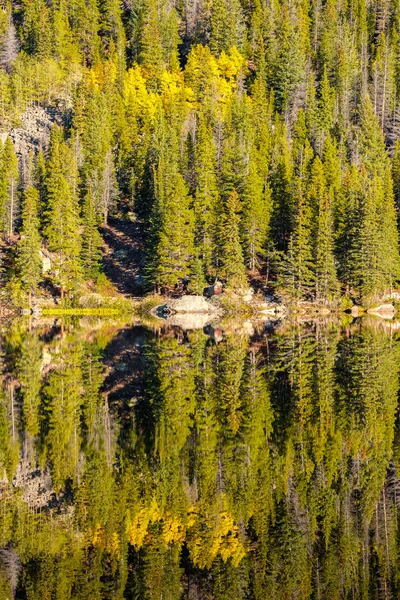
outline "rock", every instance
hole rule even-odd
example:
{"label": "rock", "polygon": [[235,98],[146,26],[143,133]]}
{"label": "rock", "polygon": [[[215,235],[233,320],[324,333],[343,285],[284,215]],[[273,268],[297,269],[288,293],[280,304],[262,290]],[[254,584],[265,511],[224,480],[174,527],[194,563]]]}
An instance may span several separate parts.
{"label": "rock", "polygon": [[115,258],[120,259],[126,259],[128,256],[128,251],[125,249],[117,249],[119,250],[115,250],[113,254]]}
{"label": "rock", "polygon": [[390,303],[384,303],[377,307],[370,308],[367,312],[370,314],[384,317],[389,318],[393,317],[396,311],[395,307]]}
{"label": "rock", "polygon": [[242,323],[242,330],[243,334],[250,336],[253,336],[254,334],[254,327],[251,321],[249,320],[247,320]]}
{"label": "rock", "polygon": [[213,285],[205,288],[203,292],[203,295],[207,297],[212,297],[212,296],[221,294],[223,291],[223,285],[220,281],[216,281]]}
{"label": "rock", "polygon": [[187,295],[175,300],[168,303],[167,308],[177,313],[207,313],[211,311],[211,306],[203,296],[195,296]]}
{"label": "rock", "polygon": [[23,308],[25,309],[22,309],[21,314],[24,316],[31,315],[32,313],[31,309],[27,308]]}
{"label": "rock", "polygon": [[388,298],[396,301],[400,300],[400,292],[398,291],[393,291],[386,297]]}
{"label": "rock", "polygon": [[42,263],[42,274],[44,274],[51,270],[51,259],[47,252],[43,249],[39,252]]}

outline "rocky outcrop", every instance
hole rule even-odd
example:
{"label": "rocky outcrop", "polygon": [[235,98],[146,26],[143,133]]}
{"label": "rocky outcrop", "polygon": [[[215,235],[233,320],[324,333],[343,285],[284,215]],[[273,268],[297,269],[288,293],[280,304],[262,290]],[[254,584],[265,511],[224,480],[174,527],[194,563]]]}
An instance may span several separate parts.
{"label": "rocky outcrop", "polygon": [[[64,124],[65,116],[62,111],[55,107],[51,107],[31,106],[20,116],[20,126],[12,128],[8,133],[14,145],[17,155],[27,157],[31,151],[36,153],[41,149],[46,149],[49,141],[51,129],[54,123]],[[2,138],[6,137],[7,133],[2,133]]]}
{"label": "rocky outcrop", "polygon": [[213,309],[213,305],[208,302],[203,296],[189,295],[185,295],[178,299],[170,301],[166,307],[171,311],[177,313],[210,313]]}

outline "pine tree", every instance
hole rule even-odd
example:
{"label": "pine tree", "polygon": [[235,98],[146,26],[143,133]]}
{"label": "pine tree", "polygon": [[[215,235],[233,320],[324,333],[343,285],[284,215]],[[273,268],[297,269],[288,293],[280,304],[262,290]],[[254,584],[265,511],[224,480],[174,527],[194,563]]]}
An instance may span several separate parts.
{"label": "pine tree", "polygon": [[155,91],[158,87],[161,74],[165,66],[163,49],[162,44],[158,17],[157,12],[157,5],[155,0],[146,0],[145,4],[144,19],[141,41],[141,51],[139,57],[139,61],[143,66],[150,89]]}
{"label": "pine tree", "polygon": [[22,226],[20,234],[21,236],[18,244],[16,264],[19,275],[23,286],[29,295],[29,304],[31,304],[31,295],[35,293],[41,278],[42,266],[40,254],[41,244],[39,230],[38,207],[39,195],[37,190],[30,186],[25,193],[22,209]]}
{"label": "pine tree", "polygon": [[[157,239],[153,258],[151,279],[153,284],[158,289],[170,290],[189,277],[194,253],[194,224],[187,187],[181,174],[176,172],[164,191],[165,195],[159,208],[159,223],[156,235]],[[162,174],[159,169],[158,177],[162,178]]]}
{"label": "pine tree", "polygon": [[49,158],[47,165],[46,190],[47,196],[45,220],[46,225],[44,231],[50,251],[56,253],[55,263],[52,269],[56,280],[63,296],[65,291],[73,289],[81,279],[81,252],[80,221],[76,197],[74,169],[68,163],[71,158],[69,150],[62,138],[62,131],[55,129],[52,134]]}
{"label": "pine tree", "polygon": [[100,272],[100,267],[102,239],[98,229],[95,209],[92,191],[89,188],[84,200],[82,215],[83,232],[82,239],[82,261],[85,278],[96,280]]}
{"label": "pine tree", "polygon": [[256,272],[260,265],[260,260],[266,253],[269,224],[272,207],[271,196],[271,191],[264,178],[259,172],[258,165],[258,161],[253,157],[250,159],[249,170],[245,183],[243,195],[243,215],[241,224],[244,253],[247,266],[251,273]]}
{"label": "pine tree", "polygon": [[240,218],[241,206],[238,194],[235,190],[232,190],[228,197],[221,216],[221,222],[219,234],[219,243],[221,248],[220,261],[218,268],[218,275],[226,281],[228,287],[234,290],[242,290],[246,288],[247,281],[242,249],[240,241]]}
{"label": "pine tree", "polygon": [[18,207],[18,185],[19,177],[18,162],[12,141],[8,136],[3,149],[1,160],[1,173],[3,197],[5,205],[3,205],[2,211],[5,217],[5,230],[9,239],[13,238],[15,219]]}
{"label": "pine tree", "polygon": [[335,266],[334,249],[333,219],[331,206],[332,198],[328,192],[325,192],[320,199],[318,217],[318,227],[316,241],[315,273],[316,279],[316,299],[330,300],[337,296],[339,289]]}
{"label": "pine tree", "polygon": [[298,191],[298,205],[293,234],[292,234],[287,255],[284,261],[282,277],[286,288],[294,299],[298,300],[305,299],[312,299],[315,287],[315,264],[313,256],[312,226],[311,219],[311,210],[300,188]]}
{"label": "pine tree", "polygon": [[47,198],[46,193],[46,161],[42,150],[37,154],[36,161],[33,176],[34,184],[36,189],[38,190],[39,196],[38,213],[41,220],[46,211],[46,202]]}
{"label": "pine tree", "polygon": [[215,274],[213,257],[215,249],[216,223],[218,200],[218,188],[217,184],[215,146],[213,135],[211,129],[207,126],[203,117],[201,117],[198,128],[196,149],[195,156],[195,195],[193,207],[195,222],[195,244],[198,251],[198,260],[202,261],[204,273],[208,276]]}

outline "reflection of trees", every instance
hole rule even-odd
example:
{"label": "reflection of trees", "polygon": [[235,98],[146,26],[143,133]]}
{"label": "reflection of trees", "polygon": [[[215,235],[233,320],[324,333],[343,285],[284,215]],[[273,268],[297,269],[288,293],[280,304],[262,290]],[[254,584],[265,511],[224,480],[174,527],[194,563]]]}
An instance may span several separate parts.
{"label": "reflection of trees", "polygon": [[[21,579],[33,597],[94,598],[181,598],[185,592],[218,599],[309,598],[394,598],[400,593],[397,516],[400,498],[397,468],[399,456],[395,425],[399,383],[399,343],[382,330],[365,327],[350,329],[342,336],[337,328],[317,327],[313,329],[297,329],[274,338],[267,364],[262,352],[245,337],[230,335],[217,345],[203,334],[147,336],[143,354],[144,384],[135,404],[111,414],[102,389],[104,340],[86,342],[72,329],[50,343],[51,364],[43,368],[43,343],[34,331],[11,339],[13,375],[6,379],[0,402],[0,457],[3,470],[11,481],[16,469],[21,441],[32,439],[30,461],[50,466],[53,485],[59,498],[55,508],[34,513],[16,488],[4,484],[0,502],[0,546],[14,549],[21,562]],[[16,588],[6,567],[0,569],[0,580]],[[13,385],[15,412],[10,411],[10,381]],[[119,406],[114,392],[113,405]]]}

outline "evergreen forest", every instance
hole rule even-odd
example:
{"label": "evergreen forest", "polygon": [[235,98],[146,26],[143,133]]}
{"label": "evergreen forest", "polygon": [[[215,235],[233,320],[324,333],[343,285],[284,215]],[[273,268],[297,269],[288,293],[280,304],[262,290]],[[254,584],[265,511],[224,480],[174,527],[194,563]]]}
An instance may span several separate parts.
{"label": "evergreen forest", "polygon": [[25,0],[2,3],[0,14],[0,210],[2,299],[24,305],[49,292],[71,305],[87,292],[111,293],[117,277],[109,275],[104,243],[112,225],[121,223],[140,247],[140,264],[135,273],[125,269],[120,277],[132,277],[131,294],[190,292],[197,295],[218,278],[231,290],[270,289],[296,301],[367,303],[391,293],[400,280],[398,228],[400,196],[400,4],[395,0],[137,0]]}

